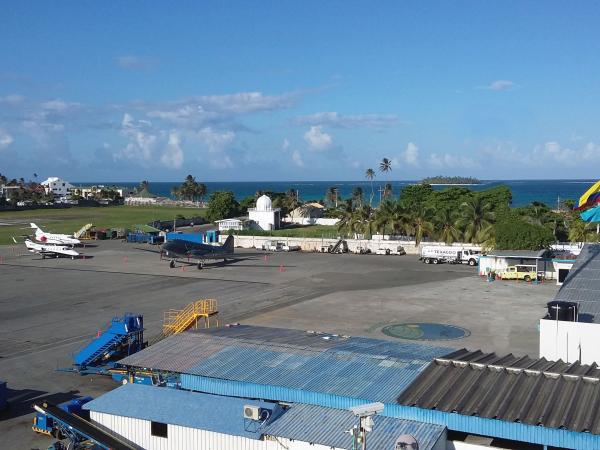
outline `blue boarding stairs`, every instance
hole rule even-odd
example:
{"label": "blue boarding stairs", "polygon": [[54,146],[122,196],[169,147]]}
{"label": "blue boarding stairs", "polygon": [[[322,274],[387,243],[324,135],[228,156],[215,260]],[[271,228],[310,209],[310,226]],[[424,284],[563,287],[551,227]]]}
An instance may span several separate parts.
{"label": "blue boarding stairs", "polygon": [[73,369],[68,370],[77,372],[81,374],[108,374],[110,369],[115,365],[116,361],[139,351],[145,347],[143,332],[143,316],[129,313],[123,316],[113,318],[107,329],[101,332],[85,346],[73,354]]}

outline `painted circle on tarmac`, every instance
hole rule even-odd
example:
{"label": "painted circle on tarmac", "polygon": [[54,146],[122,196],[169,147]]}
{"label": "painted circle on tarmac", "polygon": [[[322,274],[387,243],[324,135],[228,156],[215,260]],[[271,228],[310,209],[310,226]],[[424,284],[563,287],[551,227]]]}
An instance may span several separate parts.
{"label": "painted circle on tarmac", "polygon": [[410,340],[450,340],[461,339],[470,336],[470,331],[466,329],[457,326],[444,324],[432,323],[406,323],[402,324],[394,324],[386,326],[381,330],[386,336]]}

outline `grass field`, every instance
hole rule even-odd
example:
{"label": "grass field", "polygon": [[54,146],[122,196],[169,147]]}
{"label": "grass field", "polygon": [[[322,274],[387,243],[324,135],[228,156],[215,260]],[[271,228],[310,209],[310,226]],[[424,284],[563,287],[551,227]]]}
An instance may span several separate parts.
{"label": "grass field", "polygon": [[308,226],[304,226],[295,228],[275,230],[269,231],[249,230],[238,232],[237,230],[234,234],[243,235],[265,236],[284,237],[295,237],[318,238],[337,238],[339,234],[336,226],[326,225],[312,225]]}
{"label": "grass field", "polygon": [[105,207],[75,207],[63,209],[44,209],[20,211],[0,211],[0,245],[13,243],[11,236],[19,236],[30,233],[29,223],[34,222],[45,230],[51,232],[72,234],[86,224],[91,223],[99,227],[120,227],[129,228],[135,224],[143,224],[158,220],[173,220],[178,214],[187,218],[204,215],[205,209],[151,206],[109,206]]}

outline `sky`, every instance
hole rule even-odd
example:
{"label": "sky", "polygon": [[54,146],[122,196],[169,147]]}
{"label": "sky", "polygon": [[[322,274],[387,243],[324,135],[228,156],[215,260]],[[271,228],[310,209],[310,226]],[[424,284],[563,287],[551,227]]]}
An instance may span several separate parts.
{"label": "sky", "polygon": [[461,175],[489,179],[597,178],[600,156],[600,7],[596,1],[362,1],[229,1],[181,2],[15,1],[4,1],[0,21],[0,173],[9,177],[58,176],[75,181],[177,181],[190,174],[203,181],[360,180],[385,157],[392,160],[391,180],[413,180],[432,175]]}

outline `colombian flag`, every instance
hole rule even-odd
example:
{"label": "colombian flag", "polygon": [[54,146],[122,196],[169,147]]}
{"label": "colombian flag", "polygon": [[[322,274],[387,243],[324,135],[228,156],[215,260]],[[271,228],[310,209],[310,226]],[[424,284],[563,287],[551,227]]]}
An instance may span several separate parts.
{"label": "colombian flag", "polygon": [[591,187],[580,197],[578,205],[574,210],[580,211],[584,210],[597,204],[600,203],[600,180]]}

